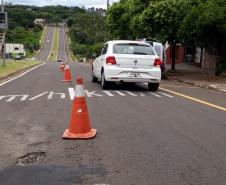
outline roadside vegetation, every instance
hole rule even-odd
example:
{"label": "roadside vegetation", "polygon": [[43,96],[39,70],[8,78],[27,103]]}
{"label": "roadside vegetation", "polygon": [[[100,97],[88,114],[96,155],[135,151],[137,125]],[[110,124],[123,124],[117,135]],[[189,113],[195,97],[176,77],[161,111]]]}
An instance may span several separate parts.
{"label": "roadside vegetation", "polygon": [[8,76],[13,74],[17,72],[33,66],[41,63],[38,61],[22,60],[18,61],[10,60],[11,61],[6,61],[7,63],[8,64],[3,67],[4,66],[0,65],[0,80],[6,78],[4,77],[8,77]]}
{"label": "roadside vegetation", "polygon": [[40,47],[40,40],[42,36],[43,31],[43,27],[39,25],[34,25],[34,21],[37,16],[33,11],[30,11],[26,8],[22,6],[6,6],[6,10],[5,10],[8,14],[8,24],[9,26],[6,37],[6,42],[9,43],[17,43],[24,44],[24,45],[27,50],[27,56],[30,56],[34,51],[39,49]]}
{"label": "roadside vegetation", "polygon": [[54,35],[53,46],[48,60],[53,61],[57,61],[58,53],[59,38],[59,28],[54,28]]}
{"label": "roadside vegetation", "polygon": [[217,68],[216,75],[226,69],[226,5],[225,0],[157,0],[144,0],[141,4],[139,0],[122,0],[117,3],[115,3],[109,9],[106,22],[106,26],[107,30],[110,34],[111,38],[116,39],[127,39],[146,38],[151,37],[159,40],[164,43],[168,42],[172,47],[172,57],[173,61],[172,65],[172,69],[175,70],[175,47],[177,43],[181,43],[192,49],[199,47],[204,48],[216,56],[217,64]]}
{"label": "roadside vegetation", "polygon": [[72,51],[78,58],[85,57],[91,58],[99,53],[103,45],[106,40],[107,35],[105,31],[104,24],[105,26],[105,17],[101,16],[97,11],[89,12],[84,11],[80,11],[75,14],[69,18],[68,24],[69,28],[69,35],[71,39],[71,43],[70,46]]}

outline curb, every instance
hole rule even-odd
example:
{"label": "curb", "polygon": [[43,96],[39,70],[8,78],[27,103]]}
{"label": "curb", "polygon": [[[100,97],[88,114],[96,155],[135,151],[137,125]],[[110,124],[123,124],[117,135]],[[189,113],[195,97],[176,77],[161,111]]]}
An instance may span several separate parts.
{"label": "curb", "polygon": [[224,90],[215,86],[216,85],[209,85],[201,82],[197,82],[186,80],[175,78],[170,78],[168,77],[169,80],[174,80],[178,82],[191,85],[196,86],[202,88],[209,89],[221,92],[226,93],[226,89]]}

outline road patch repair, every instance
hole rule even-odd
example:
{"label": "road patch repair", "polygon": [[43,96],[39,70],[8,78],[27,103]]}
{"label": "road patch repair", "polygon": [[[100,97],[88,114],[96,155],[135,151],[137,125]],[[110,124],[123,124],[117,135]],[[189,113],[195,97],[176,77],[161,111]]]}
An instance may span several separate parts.
{"label": "road patch repair", "polygon": [[46,152],[32,152],[27,154],[23,156],[22,156],[17,159],[17,163],[16,164],[20,166],[25,166],[39,163],[40,162],[46,157]]}

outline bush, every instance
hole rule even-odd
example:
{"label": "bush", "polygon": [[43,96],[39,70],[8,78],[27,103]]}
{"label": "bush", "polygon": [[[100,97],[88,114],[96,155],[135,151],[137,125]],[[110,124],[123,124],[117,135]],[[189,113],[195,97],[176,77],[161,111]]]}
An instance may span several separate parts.
{"label": "bush", "polygon": [[93,45],[90,45],[78,44],[72,45],[72,50],[75,55],[78,55],[82,57],[93,58],[94,56],[94,54],[99,55],[103,46],[103,43],[97,43]]}

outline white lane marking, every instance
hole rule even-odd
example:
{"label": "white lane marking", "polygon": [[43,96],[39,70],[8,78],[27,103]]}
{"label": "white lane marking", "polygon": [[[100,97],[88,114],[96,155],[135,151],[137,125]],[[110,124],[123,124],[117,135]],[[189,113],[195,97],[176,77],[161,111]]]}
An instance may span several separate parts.
{"label": "white lane marking", "polygon": [[158,93],[171,98],[175,98],[174,97],[168,94],[160,92],[158,92]]}
{"label": "white lane marking", "polygon": [[71,100],[74,100],[75,95],[75,91],[74,88],[68,88],[69,94]]}
{"label": "white lane marking", "polygon": [[137,95],[129,91],[125,91],[132,96],[137,96]]}
{"label": "white lane marking", "polygon": [[125,94],[119,91],[113,91],[115,92],[122,96],[127,96]]}
{"label": "white lane marking", "polygon": [[40,67],[46,64],[47,63],[43,63],[30,69],[19,75],[4,82],[0,84],[0,87],[14,80],[19,78],[32,71],[39,67]]}
{"label": "white lane marking", "polygon": [[36,96],[29,99],[31,101],[36,99],[42,96],[43,96],[49,92],[47,91],[45,92],[44,92]]}
{"label": "white lane marking", "polygon": [[53,98],[54,95],[60,95],[61,100],[62,99],[65,99],[66,97],[65,93],[54,93],[54,91],[51,91],[49,94],[47,99],[49,100]]}
{"label": "white lane marking", "polygon": [[106,91],[102,91],[102,92],[111,97],[115,95],[111,93],[112,92]]}
{"label": "white lane marking", "polygon": [[85,90],[85,92],[88,98],[89,97],[98,96],[99,97],[103,97],[103,95],[97,94],[96,91],[92,91],[90,92],[87,90]]}
{"label": "white lane marking", "polygon": [[159,98],[163,97],[155,93],[150,92],[150,94],[151,94]]}

